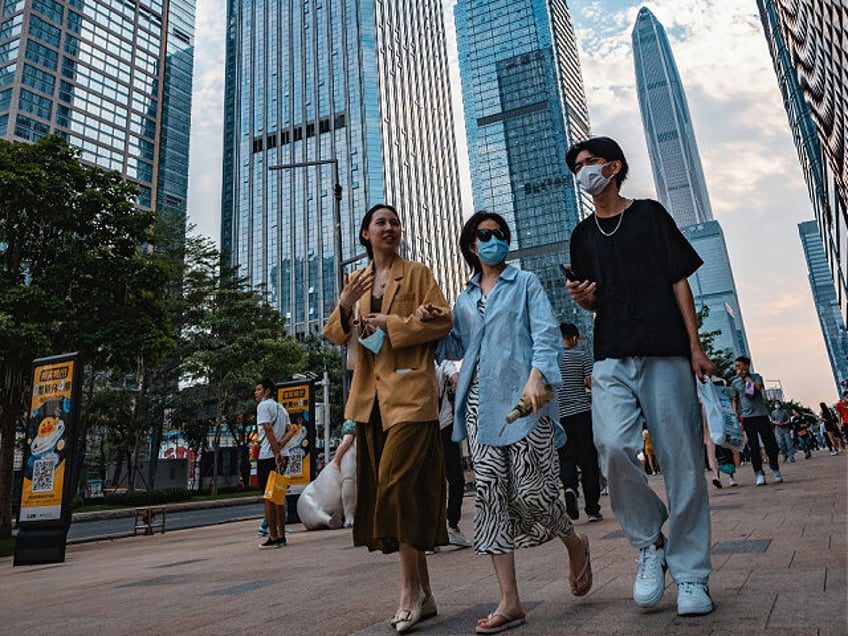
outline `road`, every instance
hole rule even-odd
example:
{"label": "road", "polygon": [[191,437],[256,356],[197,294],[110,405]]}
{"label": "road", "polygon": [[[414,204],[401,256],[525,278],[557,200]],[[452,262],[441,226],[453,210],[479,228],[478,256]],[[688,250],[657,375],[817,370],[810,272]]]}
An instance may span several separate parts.
{"label": "road", "polygon": [[[252,504],[215,508],[168,512],[166,519],[166,531],[212,525],[250,519],[261,519],[263,515],[261,504],[257,503]],[[71,524],[68,535],[68,543],[77,543],[99,539],[125,537],[133,534],[133,516],[121,518],[79,522],[75,522]]]}

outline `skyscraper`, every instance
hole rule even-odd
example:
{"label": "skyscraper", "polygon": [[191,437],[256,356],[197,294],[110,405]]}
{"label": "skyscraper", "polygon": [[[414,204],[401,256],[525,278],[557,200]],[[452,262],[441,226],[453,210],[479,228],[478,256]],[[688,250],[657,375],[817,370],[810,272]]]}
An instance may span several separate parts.
{"label": "skyscraper", "polygon": [[642,7],[639,12],[631,35],[632,39],[637,90],[642,118],[658,199],[671,213],[679,227],[713,220],[712,213],[686,98],[669,42],[664,28],[648,8]]}
{"label": "skyscraper", "polygon": [[134,3],[115,0],[0,0],[0,138],[19,141],[35,141],[50,132],[65,137],[70,145],[81,148],[83,162],[119,172],[140,187],[139,206],[159,210],[168,208],[184,216],[186,209],[193,58],[194,0],[142,0]]}
{"label": "skyscraper", "polygon": [[502,214],[514,231],[509,260],[538,275],[561,319],[576,323],[591,344],[591,316],[576,307],[565,289],[565,280],[559,264],[569,262],[568,238],[576,225],[591,209],[591,200],[580,193],[564,159],[569,145],[590,136],[589,121],[575,39],[567,4],[564,0],[459,0],[455,9],[460,74],[475,208]]}
{"label": "skyscraper", "polygon": [[718,221],[714,220],[685,93],[665,29],[650,10],[643,6],[639,12],[631,35],[633,47],[637,91],[657,195],[705,263],[689,280],[697,309],[707,305],[710,315],[704,320],[702,331],[721,331],[714,341],[716,349],[729,351],[733,357],[750,353],[724,236]]}
{"label": "skyscraper", "polygon": [[815,220],[799,223],[798,228],[808,268],[808,275],[814,302],[819,320],[834,378],[837,395],[841,393],[840,383],[848,378],[848,334],[842,315],[828,264],[827,258]]}
{"label": "skyscraper", "polygon": [[[397,207],[404,227],[403,255],[428,264],[450,299],[459,292],[461,269],[457,242],[462,218],[441,1],[435,0],[296,0],[245,3],[232,0],[228,3],[222,210],[222,251],[255,286],[265,288],[270,301],[281,310],[292,333],[318,333],[337,302],[335,246],[340,239],[342,259],[355,267],[367,264],[358,241],[359,224],[367,208],[382,201]],[[340,237],[334,225],[334,170],[338,169]]]}
{"label": "skyscraper", "polygon": [[717,219],[706,222],[687,226],[680,229],[705,263],[688,279],[695,301],[696,310],[704,306],[709,307],[709,315],[704,319],[701,332],[720,331],[713,342],[717,350],[729,350],[733,358],[742,355],[750,355],[749,348],[723,232]]}
{"label": "skyscraper", "polygon": [[844,322],[848,322],[848,169],[846,131],[848,115],[848,5],[842,0],[757,0],[761,19],[810,197]]}

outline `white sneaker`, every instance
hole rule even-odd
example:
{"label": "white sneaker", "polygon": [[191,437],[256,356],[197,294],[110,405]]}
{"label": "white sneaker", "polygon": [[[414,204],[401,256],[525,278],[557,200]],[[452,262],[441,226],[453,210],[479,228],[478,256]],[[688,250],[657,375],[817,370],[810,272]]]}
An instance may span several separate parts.
{"label": "white sneaker", "polygon": [[776,484],[777,483],[783,483],[784,480],[780,471],[773,471],[773,478]]}
{"label": "white sneaker", "polygon": [[708,614],[713,611],[713,604],[707,586],[700,583],[688,582],[678,583],[678,615],[683,616],[696,616]]}
{"label": "white sneaker", "polygon": [[766,481],[764,473],[761,472],[756,474],[756,486],[761,486],[766,485]]}
{"label": "white sneaker", "polygon": [[735,487],[738,486],[738,483],[733,476],[730,476],[729,480],[729,484],[731,487]]}
{"label": "white sneaker", "polygon": [[458,527],[450,528],[449,526],[448,531],[449,543],[456,546],[463,547],[471,547],[471,544]]}
{"label": "white sneaker", "polygon": [[658,548],[653,544],[640,550],[637,573],[633,588],[633,599],[637,606],[644,608],[650,608],[658,604],[664,594],[665,586],[665,572],[667,568],[665,561],[665,554],[664,547]]}

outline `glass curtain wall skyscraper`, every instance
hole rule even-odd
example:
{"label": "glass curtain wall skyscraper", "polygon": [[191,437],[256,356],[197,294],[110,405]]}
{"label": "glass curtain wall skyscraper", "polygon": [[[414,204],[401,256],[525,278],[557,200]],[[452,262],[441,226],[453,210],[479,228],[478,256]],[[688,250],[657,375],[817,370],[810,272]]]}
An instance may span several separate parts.
{"label": "glass curtain wall skyscraper", "polygon": [[567,5],[564,0],[458,0],[455,10],[459,63],[475,209],[496,212],[506,219],[514,232],[509,261],[538,275],[560,319],[576,323],[591,348],[591,316],[577,307],[569,297],[560,265],[569,261],[568,238],[576,225],[591,210],[591,200],[579,191],[564,159],[569,145],[590,136],[590,127],[575,37]]}
{"label": "glass curtain wall skyscraper", "polygon": [[844,322],[848,322],[848,168],[846,130],[848,117],[848,4],[839,0],[757,0],[760,16],[806,183],[819,229]]}
{"label": "glass curtain wall skyscraper", "polygon": [[834,378],[837,395],[841,394],[840,383],[848,378],[848,333],[843,319],[830,271],[827,258],[816,221],[812,220],[798,224],[798,229],[808,269],[808,275],[814,302],[819,320]]}
{"label": "glass curtain wall skyscraper", "polygon": [[638,99],[658,198],[704,261],[704,265],[689,279],[697,309],[707,306],[710,311],[702,326],[702,331],[721,331],[714,341],[716,349],[729,351],[733,357],[750,354],[730,262],[723,233],[718,221],[714,220],[685,93],[665,29],[650,10],[643,6],[639,12],[631,35],[632,41]]}
{"label": "glass curtain wall skyscraper", "polygon": [[458,294],[461,268],[457,242],[462,218],[442,6],[438,0],[285,0],[278,2],[230,0],[228,5],[221,242],[224,255],[254,286],[264,288],[271,303],[281,310],[292,334],[318,333],[337,302],[334,209],[334,165],[327,164],[269,170],[273,167],[336,160],[341,190],[341,251],[348,268],[366,265],[365,250],[358,243],[359,224],[367,208],[382,201],[397,207],[404,227],[403,256],[428,264],[450,300]]}
{"label": "glass curtain wall skyscraper", "polygon": [[0,0],[0,138],[31,143],[50,133],[62,136],[73,146],[81,148],[83,162],[121,173],[140,188],[139,206],[159,210],[167,208],[184,217],[186,210],[193,59],[195,0],[142,0],[136,3],[113,0]]}

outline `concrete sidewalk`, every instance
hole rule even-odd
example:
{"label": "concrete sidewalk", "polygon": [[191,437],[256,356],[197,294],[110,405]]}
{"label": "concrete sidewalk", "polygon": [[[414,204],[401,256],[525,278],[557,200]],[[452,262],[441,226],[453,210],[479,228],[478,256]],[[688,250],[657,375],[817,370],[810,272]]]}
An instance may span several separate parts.
{"label": "concrete sidewalk", "polygon": [[[65,564],[13,567],[11,558],[0,559],[0,613],[4,633],[47,634],[237,634],[332,635],[355,634],[390,636],[396,632],[387,624],[397,605],[398,558],[351,547],[350,530],[307,532],[295,525],[286,548],[260,552],[255,520],[147,536],[69,546]],[[568,591],[566,553],[558,541],[516,553],[519,585],[528,622],[514,634],[648,634],[843,635],[848,633],[848,602],[846,598],[846,457],[820,452],[781,467],[787,483],[756,488],[750,466],[742,467],[739,488],[711,489],[714,573],[710,583],[717,610],[706,617],[680,618],[676,616],[676,587],[671,583],[660,605],[653,610],[638,610],[630,597],[637,553],[626,541],[602,497],[604,521],[593,525],[578,520],[578,530],[590,537],[595,586],[588,596],[575,600]],[[495,608],[499,593],[489,559],[468,550],[447,549],[428,559],[439,615],[414,630],[422,635],[472,634],[476,620]],[[473,498],[465,498],[462,527],[471,534]],[[663,491],[661,476],[648,478],[657,491]]]}

